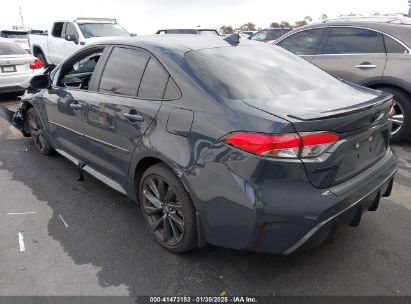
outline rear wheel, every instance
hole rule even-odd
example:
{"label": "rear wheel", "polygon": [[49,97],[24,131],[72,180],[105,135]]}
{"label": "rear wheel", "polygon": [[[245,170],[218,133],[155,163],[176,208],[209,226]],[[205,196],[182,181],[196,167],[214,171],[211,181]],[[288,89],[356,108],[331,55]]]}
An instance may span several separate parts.
{"label": "rear wheel", "polygon": [[28,110],[27,115],[27,119],[28,129],[33,141],[36,148],[40,153],[45,155],[49,155],[53,154],[54,150],[49,143],[45,135],[44,127],[37,113],[33,107]]}
{"label": "rear wheel", "polygon": [[161,245],[170,251],[178,253],[186,252],[197,246],[197,240],[195,214],[195,210],[190,198],[181,181],[171,169],[164,164],[156,164],[146,170],[142,177],[139,189],[139,195],[142,212],[149,229],[151,233]]}
{"label": "rear wheel", "polygon": [[410,134],[411,130],[411,100],[409,95],[403,91],[395,88],[385,87],[379,88],[379,90],[387,92],[394,96],[394,110],[395,112],[392,118],[393,125],[391,134],[392,138],[392,142],[396,142],[403,139]]}

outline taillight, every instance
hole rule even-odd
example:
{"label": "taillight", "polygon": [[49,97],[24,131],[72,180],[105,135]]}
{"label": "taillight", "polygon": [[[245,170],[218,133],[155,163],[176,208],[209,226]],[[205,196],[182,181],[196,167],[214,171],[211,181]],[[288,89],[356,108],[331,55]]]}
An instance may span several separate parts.
{"label": "taillight", "polygon": [[35,59],[34,61],[30,63],[30,69],[34,70],[42,68],[43,66],[42,62],[38,59]]}
{"label": "taillight", "polygon": [[264,156],[284,158],[296,158],[300,157],[305,158],[314,157],[318,156],[333,144],[339,140],[339,138],[337,134],[326,132],[304,133],[297,134],[295,133],[289,134],[271,135],[256,133],[243,133],[239,132],[228,135],[224,140],[227,144],[254,154]]}

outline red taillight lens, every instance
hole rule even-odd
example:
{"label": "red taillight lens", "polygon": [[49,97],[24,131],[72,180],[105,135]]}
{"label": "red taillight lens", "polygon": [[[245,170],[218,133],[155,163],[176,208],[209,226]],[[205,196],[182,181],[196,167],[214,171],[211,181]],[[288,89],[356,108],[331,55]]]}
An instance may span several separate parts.
{"label": "red taillight lens", "polygon": [[42,62],[38,59],[35,59],[34,61],[30,63],[30,69],[32,69],[33,70],[42,68],[43,66]]}
{"label": "red taillight lens", "polygon": [[274,135],[270,135],[251,133],[235,133],[227,138],[225,142],[233,146],[241,149],[255,154],[260,155],[275,157],[279,157],[294,158],[298,157],[299,148],[301,144],[301,138],[296,134]]}
{"label": "red taillight lens", "polygon": [[318,156],[333,144],[339,140],[339,138],[337,134],[325,132],[318,133],[304,133],[298,134],[270,135],[255,133],[235,133],[229,136],[224,140],[227,144],[254,154],[265,156],[287,158],[296,158],[300,157],[305,158]]}

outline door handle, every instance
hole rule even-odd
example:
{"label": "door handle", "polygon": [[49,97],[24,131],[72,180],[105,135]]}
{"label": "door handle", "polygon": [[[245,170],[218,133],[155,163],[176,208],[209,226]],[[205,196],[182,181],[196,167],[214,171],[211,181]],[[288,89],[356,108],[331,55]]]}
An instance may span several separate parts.
{"label": "door handle", "polygon": [[123,116],[127,119],[131,121],[142,122],[144,121],[144,117],[143,116],[138,114],[124,113]]}
{"label": "door handle", "polygon": [[78,110],[82,108],[83,106],[82,104],[76,103],[71,103],[70,106],[72,109]]}
{"label": "door handle", "polygon": [[372,64],[368,64],[367,62],[367,64],[363,63],[363,64],[356,65],[355,68],[361,68],[359,69],[366,68],[364,69],[369,68],[376,68],[377,66]]}

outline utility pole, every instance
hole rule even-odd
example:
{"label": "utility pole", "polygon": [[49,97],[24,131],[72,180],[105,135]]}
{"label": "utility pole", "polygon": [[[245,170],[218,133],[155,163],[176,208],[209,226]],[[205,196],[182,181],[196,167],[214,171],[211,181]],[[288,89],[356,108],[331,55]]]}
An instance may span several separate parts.
{"label": "utility pole", "polygon": [[19,9],[19,12],[20,16],[23,29],[25,28],[23,16],[21,7],[20,2],[20,0],[17,0]]}

